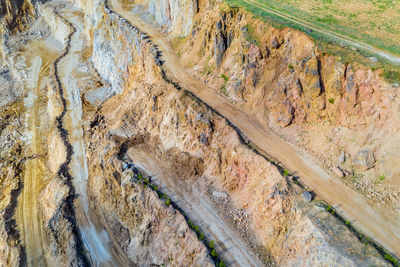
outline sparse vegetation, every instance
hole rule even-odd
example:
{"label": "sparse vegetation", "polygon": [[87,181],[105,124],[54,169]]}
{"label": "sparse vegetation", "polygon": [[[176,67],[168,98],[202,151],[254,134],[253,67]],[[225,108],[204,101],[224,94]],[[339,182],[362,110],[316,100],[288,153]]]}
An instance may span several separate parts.
{"label": "sparse vegetation", "polygon": [[293,70],[294,68],[292,63],[291,62],[288,66],[289,70]]}
{"label": "sparse vegetation", "polygon": [[211,253],[210,254],[211,256],[216,257],[217,255],[217,253],[215,249],[212,249]]}
{"label": "sparse vegetation", "polygon": [[290,174],[289,170],[285,169],[283,170],[283,174],[285,177],[289,175]]}
{"label": "sparse vegetation", "polygon": [[334,104],[334,102],[335,102],[333,98],[329,98],[328,101],[330,104]]}
{"label": "sparse vegetation", "polygon": [[261,43],[259,37],[256,33],[255,29],[252,24],[246,24],[244,28],[246,29],[246,40],[251,43],[253,43],[257,45],[261,45],[259,44]]}
{"label": "sparse vegetation", "polygon": [[170,199],[168,197],[165,202],[166,206],[169,206],[171,203]]}
{"label": "sparse vegetation", "polygon": [[385,180],[385,176],[381,175],[379,178],[380,182],[381,181]]}

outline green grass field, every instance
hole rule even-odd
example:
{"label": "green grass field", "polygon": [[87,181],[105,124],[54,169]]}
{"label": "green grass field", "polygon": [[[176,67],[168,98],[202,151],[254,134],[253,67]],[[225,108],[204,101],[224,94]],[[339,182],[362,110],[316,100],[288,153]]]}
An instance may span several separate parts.
{"label": "green grass field", "polygon": [[[268,8],[299,19],[319,28],[322,28],[334,33],[354,39],[382,50],[400,56],[400,1],[385,0],[282,0],[254,0],[258,3]],[[344,62],[356,62],[371,68],[384,70],[383,75],[386,79],[392,82],[400,81],[400,76],[399,67],[393,63],[370,52],[360,49],[352,47],[329,36],[313,31],[299,23],[295,23],[275,14],[262,9],[244,0],[226,0],[230,6],[240,6],[245,8],[261,19],[265,20],[277,27],[288,26],[305,32],[315,39],[321,51],[341,57]],[[370,59],[377,58],[377,61]]]}

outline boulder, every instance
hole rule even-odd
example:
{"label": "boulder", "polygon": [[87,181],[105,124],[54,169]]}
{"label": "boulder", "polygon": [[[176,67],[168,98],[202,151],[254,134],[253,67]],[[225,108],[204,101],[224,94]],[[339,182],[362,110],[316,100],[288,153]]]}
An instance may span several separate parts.
{"label": "boulder", "polygon": [[337,166],[335,168],[334,166],[331,170],[337,175],[342,178],[343,177],[345,176],[343,171]]}
{"label": "boulder", "polygon": [[371,151],[367,150],[360,150],[356,155],[353,160],[353,163],[356,168],[361,171],[365,171],[374,167],[375,165],[375,159],[374,155]]}
{"label": "boulder", "polygon": [[305,201],[307,202],[311,202],[313,200],[313,196],[311,192],[307,191],[303,192],[302,196]]}

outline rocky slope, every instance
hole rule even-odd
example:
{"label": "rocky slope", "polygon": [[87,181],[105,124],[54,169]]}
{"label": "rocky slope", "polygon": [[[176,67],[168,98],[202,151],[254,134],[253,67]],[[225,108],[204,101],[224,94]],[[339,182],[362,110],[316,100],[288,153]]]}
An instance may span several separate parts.
{"label": "rocky slope", "polygon": [[[281,167],[248,147],[231,124],[181,88],[161,70],[158,50],[144,32],[113,11],[109,2],[94,1],[36,3],[40,15],[30,25],[27,18],[23,23],[28,29],[3,38],[2,80],[0,107],[1,185],[4,193],[0,199],[0,266],[30,265],[171,266],[219,266],[274,265],[384,266],[388,264],[374,247],[361,242],[353,232],[316,201],[310,202],[307,194]],[[380,79],[378,73],[342,64],[335,57],[319,55],[312,41],[303,34],[288,29],[278,30],[218,1],[142,0],[127,4],[133,14],[157,26],[168,36],[184,63],[213,88],[220,88],[221,94],[265,127],[269,127],[333,166],[338,158],[342,171],[357,168],[366,181],[373,181],[379,172],[386,178],[379,187],[359,180],[348,182],[370,192],[372,200],[382,193],[383,200],[396,205],[396,170],[391,168],[392,175],[385,171],[396,163],[395,150],[386,151],[389,141],[378,137],[387,132],[396,120],[395,89]],[[17,9],[8,9],[6,18],[21,14],[34,14],[31,2],[18,3]],[[152,185],[143,183],[133,165],[137,166]],[[161,198],[158,189],[168,195],[174,205]],[[327,153],[321,153],[320,146],[326,146]],[[192,225],[198,225],[203,235]]]}
{"label": "rocky slope", "polygon": [[391,205],[392,209],[399,211],[399,188],[398,137],[399,114],[398,97],[398,84],[391,85],[384,81],[379,70],[373,71],[361,66],[341,62],[340,58],[320,53],[312,40],[303,33],[287,28],[277,29],[254,18],[249,14],[237,8],[231,8],[224,4],[215,4],[211,2],[203,5],[193,24],[192,32],[183,40],[171,39],[183,62],[201,79],[217,90],[237,107],[266,128],[270,127],[279,135],[315,156],[336,176],[345,177],[344,181],[364,194],[378,205],[383,206]]}

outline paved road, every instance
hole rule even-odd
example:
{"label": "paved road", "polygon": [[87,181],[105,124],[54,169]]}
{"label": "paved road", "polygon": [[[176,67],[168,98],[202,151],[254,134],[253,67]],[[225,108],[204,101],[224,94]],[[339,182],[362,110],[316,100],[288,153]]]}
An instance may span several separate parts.
{"label": "paved road", "polygon": [[381,208],[379,211],[373,208],[363,196],[342,184],[339,180],[332,177],[323,170],[316,161],[311,160],[310,157],[301,155],[295,148],[268,129],[264,129],[257,123],[243,113],[239,111],[228,101],[221,96],[214,90],[196,78],[183,66],[171,47],[169,41],[158,30],[147,24],[129,10],[125,10],[118,0],[111,0],[111,7],[133,25],[146,32],[163,53],[164,69],[175,81],[179,82],[182,87],[191,92],[218,112],[234,125],[250,140],[260,149],[282,162],[289,169],[297,172],[303,182],[334,207],[358,228],[398,255],[400,255],[400,216],[388,209]]}
{"label": "paved road", "polygon": [[323,28],[301,19],[282,12],[262,4],[257,1],[253,0],[241,0],[260,9],[285,19],[296,24],[298,24],[321,34],[329,37],[333,39],[333,40],[337,40],[343,43],[369,52],[373,54],[377,55],[390,61],[397,64],[400,64],[400,56],[384,50],[365,43],[358,40],[342,34],[331,31],[327,29]]}

